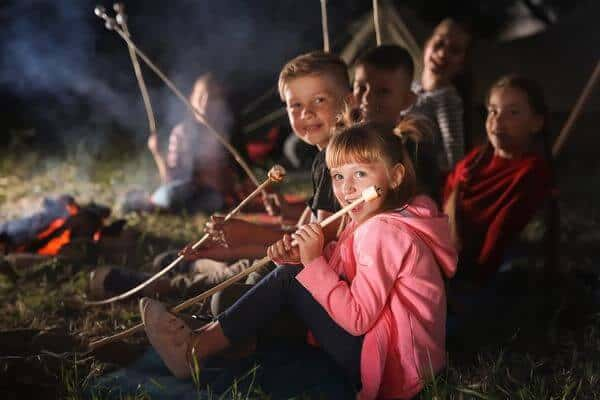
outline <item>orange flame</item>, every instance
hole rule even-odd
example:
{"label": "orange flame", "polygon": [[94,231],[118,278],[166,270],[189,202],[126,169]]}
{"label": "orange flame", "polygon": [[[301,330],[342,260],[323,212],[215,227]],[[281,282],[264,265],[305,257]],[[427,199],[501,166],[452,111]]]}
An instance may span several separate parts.
{"label": "orange flame", "polygon": [[[37,253],[43,255],[54,255],[58,254],[61,248],[65,245],[70,242],[71,236],[71,229],[66,229],[59,235],[51,239],[42,247],[37,250]],[[51,222],[49,226],[43,231],[37,235],[37,239],[44,239],[52,234],[62,227],[66,222],[68,218],[57,218]],[[66,207],[70,216],[76,215],[79,211],[79,206],[75,204],[67,204]]]}
{"label": "orange flame", "polygon": [[56,237],[48,241],[46,245],[38,250],[37,253],[43,255],[54,255],[58,254],[60,250],[65,244],[69,243],[71,235],[71,229],[67,229]]}
{"label": "orange flame", "polygon": [[49,226],[43,231],[37,235],[38,240],[39,239],[43,239],[51,234],[61,227],[63,226],[66,221],[66,218],[58,218],[54,220],[53,220]]}

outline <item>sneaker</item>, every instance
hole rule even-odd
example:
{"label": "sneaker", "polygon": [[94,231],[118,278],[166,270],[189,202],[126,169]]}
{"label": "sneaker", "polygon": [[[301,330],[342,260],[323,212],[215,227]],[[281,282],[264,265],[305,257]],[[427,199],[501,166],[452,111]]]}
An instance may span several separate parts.
{"label": "sneaker", "polygon": [[191,371],[187,356],[192,338],[192,331],[185,322],[168,311],[162,303],[149,298],[142,298],[139,303],[140,311],[147,336],[152,345],[166,365],[176,378],[187,378],[191,376]]}

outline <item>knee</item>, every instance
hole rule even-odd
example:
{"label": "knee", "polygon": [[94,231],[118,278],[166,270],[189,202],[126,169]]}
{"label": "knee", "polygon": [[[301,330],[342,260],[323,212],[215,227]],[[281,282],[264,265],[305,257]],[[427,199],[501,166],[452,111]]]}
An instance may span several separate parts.
{"label": "knee", "polygon": [[293,281],[300,270],[300,266],[296,265],[281,265],[274,269],[271,273],[274,280],[282,282],[288,282]]}
{"label": "knee", "polygon": [[163,185],[158,188],[155,191],[151,196],[151,202],[156,206],[166,209],[170,208],[173,202],[173,193],[171,189],[168,185]]}
{"label": "knee", "polygon": [[216,317],[225,311],[230,307],[240,298],[247,292],[252,288],[252,285],[241,284],[237,284],[229,287],[221,291],[216,293],[211,297],[211,301],[210,306],[212,315]]}

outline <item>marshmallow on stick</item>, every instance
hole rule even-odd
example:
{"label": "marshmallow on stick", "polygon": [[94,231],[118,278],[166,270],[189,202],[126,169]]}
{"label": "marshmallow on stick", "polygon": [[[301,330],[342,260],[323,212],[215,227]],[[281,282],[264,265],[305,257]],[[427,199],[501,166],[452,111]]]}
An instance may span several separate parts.
{"label": "marshmallow on stick", "polygon": [[[272,261],[270,258],[267,256],[257,261],[250,267],[210,289],[194,297],[187,300],[171,309],[171,312],[177,313],[186,309],[195,304],[208,298],[214,294],[225,289],[251,273],[260,269]],[[319,223],[320,227],[325,227],[349,212],[363,202],[371,201],[380,196],[378,189],[373,186],[364,190],[359,198]],[[89,346],[92,351],[106,344],[123,339],[143,330],[143,322],[131,328],[112,336],[101,339],[90,343]]]}

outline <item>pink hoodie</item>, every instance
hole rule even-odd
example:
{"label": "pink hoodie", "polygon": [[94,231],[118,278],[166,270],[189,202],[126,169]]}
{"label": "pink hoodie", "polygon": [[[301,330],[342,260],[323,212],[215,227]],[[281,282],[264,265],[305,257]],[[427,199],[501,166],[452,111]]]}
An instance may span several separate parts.
{"label": "pink hoodie", "polygon": [[[357,227],[353,222],[344,231],[337,242],[328,244],[323,255],[305,266],[296,278],[327,311],[340,326],[353,335],[365,335],[361,356],[361,368],[362,388],[359,399],[411,398],[421,390],[424,381],[445,365],[445,339],[446,301],[443,276],[451,277],[455,274],[457,257],[451,241],[447,217],[438,211],[434,202],[426,196],[417,196],[404,210],[378,214]],[[340,277],[346,277],[349,283]]]}

